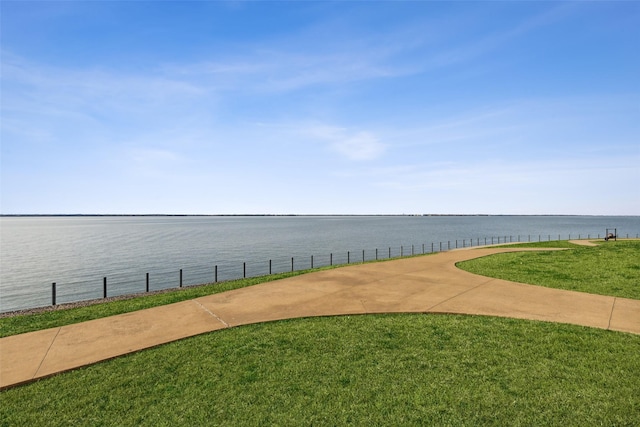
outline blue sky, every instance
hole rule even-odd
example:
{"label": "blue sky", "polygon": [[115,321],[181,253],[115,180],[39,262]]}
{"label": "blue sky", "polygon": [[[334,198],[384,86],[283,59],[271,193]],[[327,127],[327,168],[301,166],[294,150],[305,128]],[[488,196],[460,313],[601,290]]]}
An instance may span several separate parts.
{"label": "blue sky", "polygon": [[243,214],[390,214],[439,213],[640,215],[640,2],[349,2],[135,1],[1,1],[2,118],[1,127],[1,213],[6,214]]}

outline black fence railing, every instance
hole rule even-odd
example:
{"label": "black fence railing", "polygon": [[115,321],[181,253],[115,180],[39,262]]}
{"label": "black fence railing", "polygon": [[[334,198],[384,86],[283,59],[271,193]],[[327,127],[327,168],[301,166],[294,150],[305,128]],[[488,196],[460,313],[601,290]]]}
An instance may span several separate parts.
{"label": "black fence railing", "polygon": [[[394,259],[464,248],[511,243],[519,243],[563,240],[563,235],[539,235],[504,236],[462,239],[371,249],[350,250],[326,254],[292,257],[280,257],[263,261],[221,262],[210,266],[194,265],[177,269],[168,269],[151,272],[133,272],[115,273],[107,277],[102,277],[102,286],[90,286],[87,280],[69,281],[61,286],[54,281],[51,285],[51,305],[101,299],[126,295],[138,295],[155,291],[170,289],[177,289],[192,286],[217,283],[234,280],[307,270],[330,266],[340,266],[373,261]],[[565,240],[578,239],[602,239],[607,235],[575,234],[564,235]],[[630,237],[627,233],[626,238],[639,238],[638,234]],[[60,295],[64,301],[60,302]],[[626,236],[615,236],[621,238]]]}

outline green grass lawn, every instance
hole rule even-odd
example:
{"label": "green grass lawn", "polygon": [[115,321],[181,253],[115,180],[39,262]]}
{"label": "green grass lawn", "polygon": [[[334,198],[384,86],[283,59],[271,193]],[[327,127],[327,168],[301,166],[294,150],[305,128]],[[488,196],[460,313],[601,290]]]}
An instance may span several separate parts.
{"label": "green grass lawn", "polygon": [[46,379],[0,393],[0,426],[134,426],[219,425],[223,426],[376,425],[523,425],[536,426],[637,425],[640,411],[640,336],[569,325],[474,316],[412,315],[399,314],[301,319],[240,327],[198,336]]}
{"label": "green grass lawn", "polygon": [[528,247],[551,247],[570,248],[564,251],[505,253],[458,263],[459,268],[474,273],[491,277],[555,288],[635,299],[640,299],[640,241],[636,240],[602,242],[596,247],[577,246],[567,242],[547,242],[522,245]]}
{"label": "green grass lawn", "polygon": [[[636,426],[640,417],[640,338],[636,335],[562,324],[475,316],[396,314],[392,315],[345,316],[291,320],[227,329],[175,342],[0,392],[0,426],[112,425],[129,426],[222,425],[226,426],[371,425],[502,425]],[[640,243],[619,241],[593,248],[577,247],[562,241],[542,244],[569,247],[569,251],[511,254],[523,257],[507,259],[502,254],[482,259],[484,271],[503,271],[507,265],[513,274],[521,273],[516,280],[529,283],[552,282],[556,286],[586,290],[596,285],[601,293],[632,297],[638,282],[638,255]],[[594,276],[605,269],[616,273]]]}

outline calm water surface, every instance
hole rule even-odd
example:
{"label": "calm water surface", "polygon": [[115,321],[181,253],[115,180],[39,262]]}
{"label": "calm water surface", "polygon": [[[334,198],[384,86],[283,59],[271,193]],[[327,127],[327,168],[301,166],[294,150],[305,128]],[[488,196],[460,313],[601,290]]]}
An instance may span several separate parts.
{"label": "calm water surface", "polygon": [[219,281],[248,276],[264,275],[273,272],[291,271],[291,257],[296,270],[311,267],[311,256],[315,266],[361,261],[375,259],[377,248],[379,258],[404,255],[435,249],[459,246],[495,239],[530,240],[604,236],[606,228],[617,228],[619,235],[640,235],[640,217],[536,216],[297,216],[289,217],[0,217],[0,312],[51,305],[51,282],[57,282],[57,303],[103,297],[103,276],[108,278],[108,296],[145,291],[148,272],[151,290],[178,287],[181,268],[184,286],[215,281],[216,265]]}

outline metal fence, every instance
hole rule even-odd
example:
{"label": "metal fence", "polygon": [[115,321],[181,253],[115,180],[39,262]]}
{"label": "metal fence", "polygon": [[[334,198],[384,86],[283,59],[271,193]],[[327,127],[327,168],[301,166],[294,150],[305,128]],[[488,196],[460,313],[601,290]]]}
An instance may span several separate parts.
{"label": "metal fence", "polygon": [[[91,281],[95,286],[89,285],[86,279],[66,282],[62,284],[51,283],[51,305],[127,295],[136,295],[161,290],[176,289],[198,285],[211,284],[234,280],[307,270],[331,266],[339,266],[381,260],[395,259],[463,248],[512,243],[539,242],[557,240],[563,240],[563,235],[548,235],[502,236],[452,240],[400,246],[339,252],[301,257],[282,257],[259,261],[254,260],[239,262],[225,261],[207,266],[197,265],[185,266],[179,269],[171,268],[152,272],[130,271],[114,274]],[[565,236],[565,240],[578,239],[601,239],[606,236],[570,234]]]}

